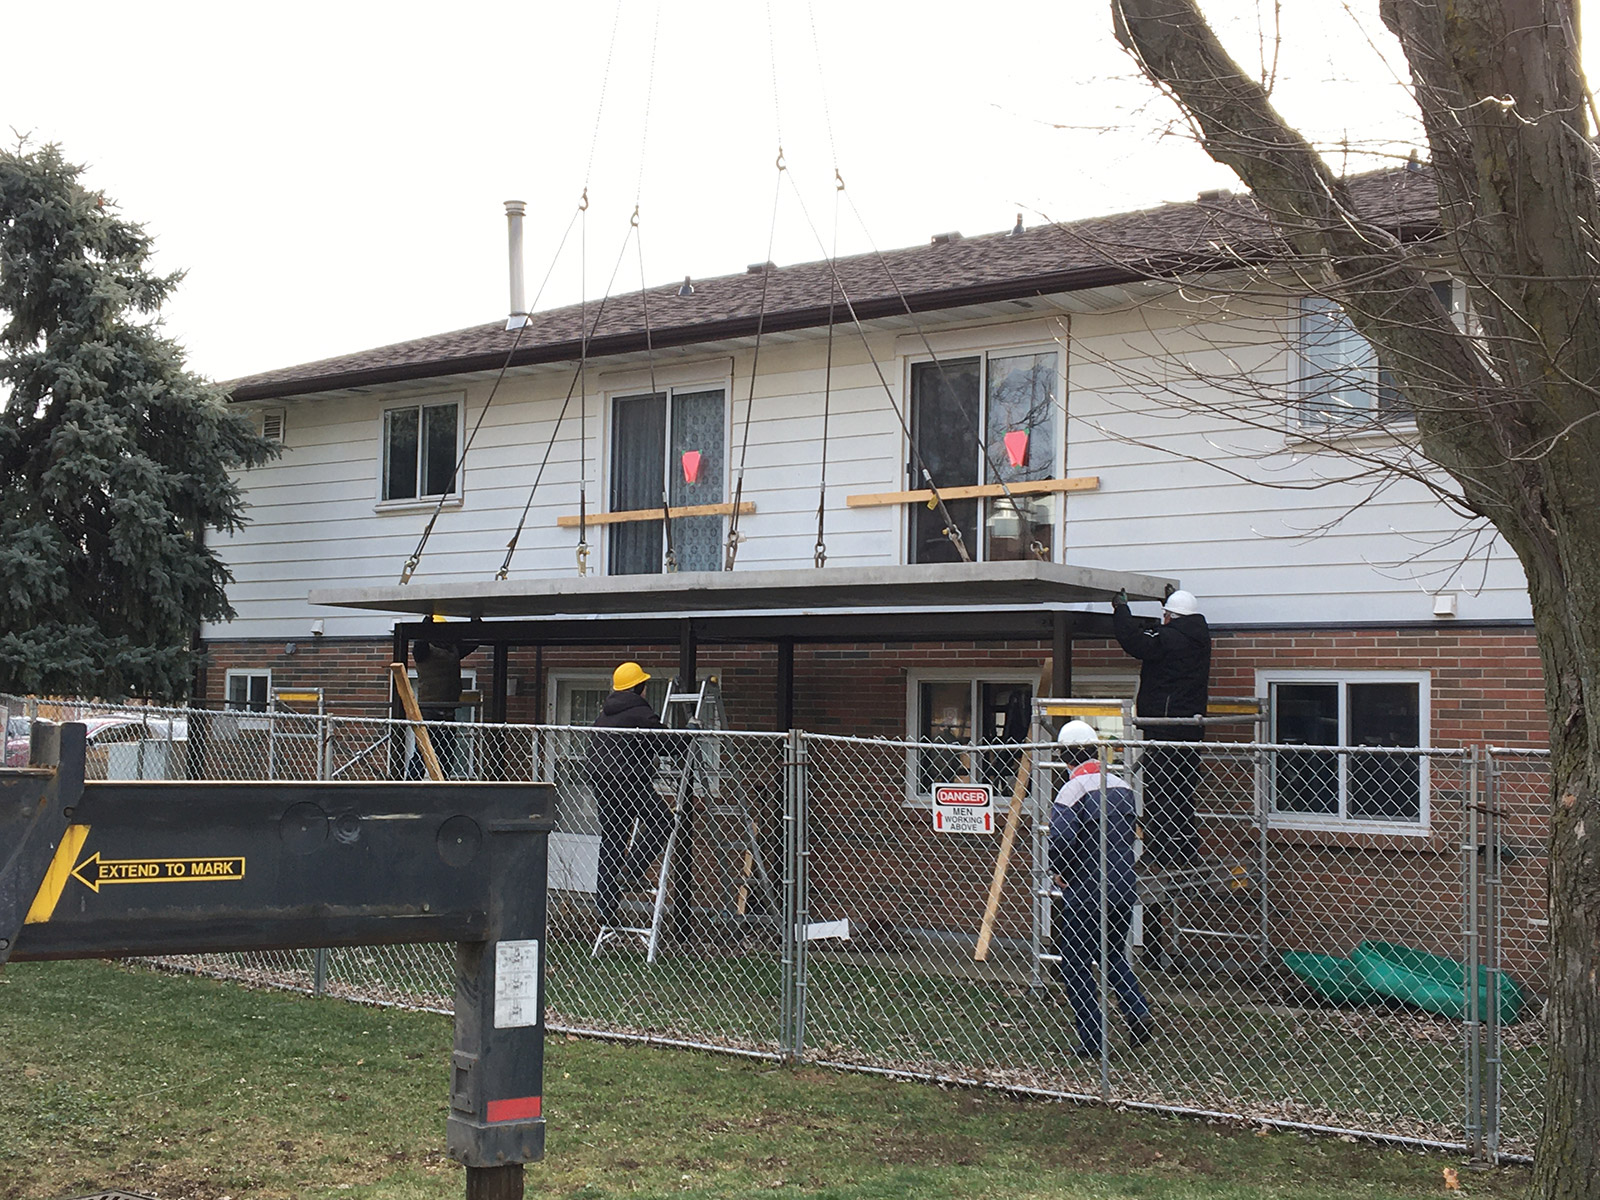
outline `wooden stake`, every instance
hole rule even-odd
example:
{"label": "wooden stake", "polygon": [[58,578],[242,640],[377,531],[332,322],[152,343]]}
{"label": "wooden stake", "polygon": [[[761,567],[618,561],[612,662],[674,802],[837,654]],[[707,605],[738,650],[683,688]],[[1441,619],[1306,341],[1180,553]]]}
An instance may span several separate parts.
{"label": "wooden stake", "polygon": [[432,780],[443,782],[444,775],[412,689],[405,664],[397,662],[389,665],[395,689],[409,720],[412,724],[417,747]]}
{"label": "wooden stake", "polygon": [[[1017,830],[1021,822],[1023,807],[1031,776],[1031,753],[1025,751],[1020,758],[1000,848],[974,955],[975,961],[986,962]],[[1038,699],[1051,685],[1053,677],[1053,658],[1046,658],[1033,696]],[[1030,724],[1028,742],[1038,741],[1039,728],[1036,707],[1035,715]]]}

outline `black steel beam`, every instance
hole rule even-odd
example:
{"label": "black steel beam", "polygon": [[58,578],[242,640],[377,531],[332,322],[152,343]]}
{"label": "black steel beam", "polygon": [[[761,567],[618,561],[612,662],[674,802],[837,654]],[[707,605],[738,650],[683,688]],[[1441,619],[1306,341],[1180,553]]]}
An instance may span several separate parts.
{"label": "black steel beam", "polygon": [[491,831],[517,821],[553,828],[552,784],[417,783],[227,783],[90,782],[62,820],[58,864],[16,940],[13,956],[20,960],[483,939],[491,896],[482,856]]}
{"label": "black steel beam", "polygon": [[517,619],[443,623],[405,622],[395,625],[396,641],[424,636],[437,641],[474,641],[489,645],[528,646],[654,646],[683,648],[686,623],[698,645],[778,643],[786,639],[802,644],[841,644],[858,642],[896,644],[951,641],[986,643],[1026,640],[1053,643],[1059,627],[1070,640],[1111,638],[1110,614],[1041,608],[1027,610],[797,614],[735,614],[680,618],[640,618],[624,617]]}

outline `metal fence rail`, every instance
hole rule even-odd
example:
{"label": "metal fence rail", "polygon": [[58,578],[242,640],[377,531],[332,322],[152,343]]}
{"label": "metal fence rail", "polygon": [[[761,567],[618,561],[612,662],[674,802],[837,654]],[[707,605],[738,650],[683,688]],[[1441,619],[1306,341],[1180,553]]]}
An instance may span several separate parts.
{"label": "metal fence rail", "polygon": [[[1054,745],[974,747],[816,735],[727,732],[680,734],[677,750],[649,747],[655,798],[667,809],[688,798],[660,910],[661,952],[650,962],[642,942],[597,944],[595,893],[601,832],[588,727],[458,725],[433,734],[446,770],[464,778],[549,781],[557,787],[558,832],[551,837],[548,986],[550,1028],[1188,1111],[1466,1148],[1485,1159],[1531,1154],[1541,1108],[1548,761],[1542,751],[1494,747],[1456,750],[1203,743],[1192,748],[1199,845],[1194,860],[1139,869],[1140,907],[1126,952],[1153,1011],[1153,1042],[1136,1047],[1109,1003],[1104,1055],[1081,1059],[1054,952],[1063,917],[1046,853],[1050,801],[1066,778]],[[421,776],[406,722],[286,713],[222,713],[0,699],[9,715],[97,719],[126,731],[90,759],[93,773],[152,778],[392,779]],[[426,945],[170,960],[167,965],[365,1002],[448,1009],[450,948]],[[997,837],[937,833],[929,816],[928,786],[948,781],[989,783],[1002,816],[1014,790],[1023,812],[984,962],[973,957],[995,879]],[[1362,953],[1435,975],[1433,1010],[1376,993],[1352,962]],[[1105,745],[1105,765],[1142,797],[1173,764],[1173,745]],[[617,923],[649,927],[656,909],[648,888],[623,892]],[[703,773],[681,788],[688,742]]]}

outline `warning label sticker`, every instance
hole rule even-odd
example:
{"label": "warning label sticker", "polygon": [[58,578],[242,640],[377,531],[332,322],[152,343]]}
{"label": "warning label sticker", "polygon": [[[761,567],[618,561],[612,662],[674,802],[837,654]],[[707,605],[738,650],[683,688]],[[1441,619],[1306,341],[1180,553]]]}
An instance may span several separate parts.
{"label": "warning label sticker", "polygon": [[496,945],[494,1023],[496,1028],[511,1028],[538,1025],[541,1015],[539,996],[539,943],[537,939],[500,941]]}
{"label": "warning label sticker", "polygon": [[959,834],[991,834],[995,828],[992,790],[988,785],[964,783],[943,783],[934,785],[932,814],[934,831],[942,833]]}

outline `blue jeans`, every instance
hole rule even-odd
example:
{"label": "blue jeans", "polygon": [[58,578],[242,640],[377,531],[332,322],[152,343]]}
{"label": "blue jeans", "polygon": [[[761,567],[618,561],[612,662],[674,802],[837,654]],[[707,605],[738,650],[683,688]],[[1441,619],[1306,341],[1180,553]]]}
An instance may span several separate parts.
{"label": "blue jeans", "polygon": [[[1100,915],[1098,909],[1070,905],[1064,908],[1058,943],[1060,973],[1073,1009],[1081,1049],[1098,1055],[1102,1046],[1102,1018],[1096,974],[1101,960]],[[1110,904],[1107,915],[1107,948],[1108,982],[1125,1020],[1134,1028],[1148,1024],[1150,1006],[1127,959],[1126,944],[1132,921],[1132,904]]]}

